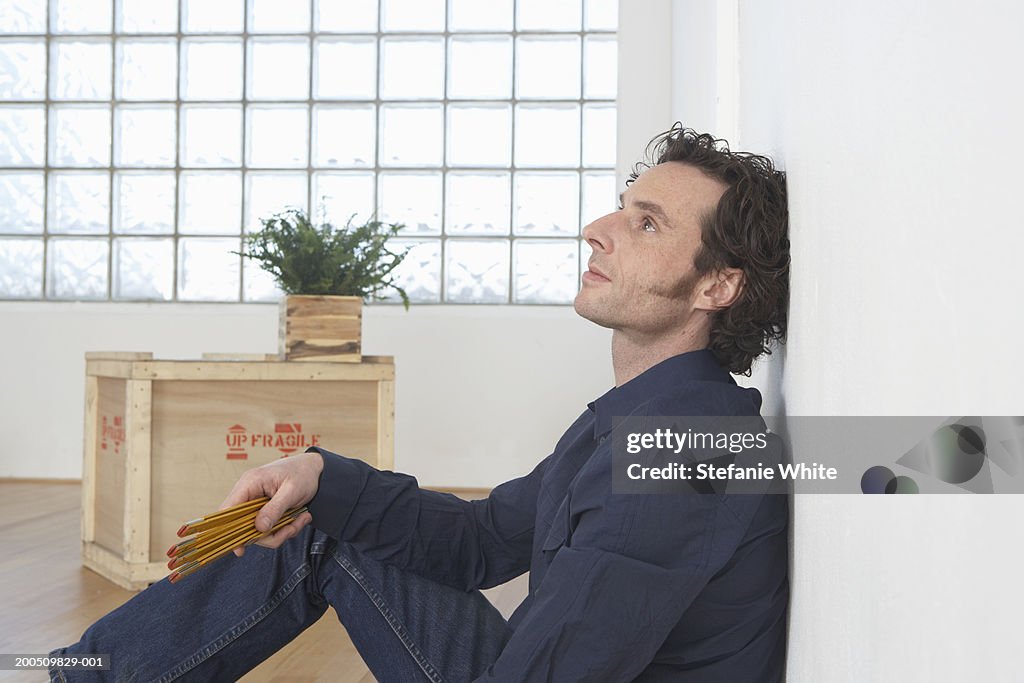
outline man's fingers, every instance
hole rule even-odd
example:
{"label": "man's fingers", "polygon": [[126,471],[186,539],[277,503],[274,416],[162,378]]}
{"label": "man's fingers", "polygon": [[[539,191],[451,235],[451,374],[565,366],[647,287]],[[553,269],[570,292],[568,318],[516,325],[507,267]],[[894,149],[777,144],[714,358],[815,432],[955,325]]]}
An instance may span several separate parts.
{"label": "man's fingers", "polygon": [[294,521],[286,526],[271,534],[260,538],[256,543],[259,545],[269,548],[276,549],[283,543],[291,538],[295,537],[312,519],[311,515],[306,511]]}
{"label": "man's fingers", "polygon": [[293,488],[286,482],[281,486],[268,503],[265,504],[257,515],[255,523],[257,530],[265,532],[272,528],[279,520],[286,510],[292,507],[296,504],[294,499]]}
{"label": "man's fingers", "polygon": [[233,490],[222,502],[217,509],[218,511],[246,502],[247,499],[241,494],[236,494]]}
{"label": "man's fingers", "polygon": [[236,483],[222,503],[218,510],[222,510],[226,508],[241,504],[264,495],[262,484],[254,481],[253,477],[246,472]]}
{"label": "man's fingers", "polygon": [[[268,548],[275,549],[286,541],[295,536],[308,524],[312,522],[312,515],[308,512],[304,512],[297,519],[287,526],[270,535],[264,536],[257,540],[256,544]],[[234,550],[234,554],[238,557],[242,557],[246,551],[244,546]]]}

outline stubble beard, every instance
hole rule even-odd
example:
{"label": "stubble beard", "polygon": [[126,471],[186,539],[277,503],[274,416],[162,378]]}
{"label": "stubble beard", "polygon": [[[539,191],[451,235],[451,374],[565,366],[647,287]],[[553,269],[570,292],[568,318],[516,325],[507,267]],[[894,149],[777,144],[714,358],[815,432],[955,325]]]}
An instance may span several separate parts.
{"label": "stubble beard", "polygon": [[574,310],[581,317],[602,327],[614,329],[614,321],[612,317],[602,313],[603,309],[614,308],[614,305],[601,306],[601,302],[592,300],[595,296],[595,292],[587,292],[587,285],[583,285],[580,291],[574,300]]}
{"label": "stubble beard", "polygon": [[[615,296],[616,292],[604,293],[597,291],[586,292],[587,286],[582,286],[574,301],[574,309],[578,315],[602,327],[616,330],[638,326],[649,331],[670,324],[681,322],[688,313],[686,307],[692,296],[701,277],[699,273],[692,270],[675,282],[667,285],[654,283],[643,286],[637,294],[634,301],[622,301],[620,296]],[[675,320],[670,312],[665,313],[660,319],[650,320],[643,320],[651,309],[660,309],[664,302],[670,302],[669,312],[674,308],[679,313]]]}

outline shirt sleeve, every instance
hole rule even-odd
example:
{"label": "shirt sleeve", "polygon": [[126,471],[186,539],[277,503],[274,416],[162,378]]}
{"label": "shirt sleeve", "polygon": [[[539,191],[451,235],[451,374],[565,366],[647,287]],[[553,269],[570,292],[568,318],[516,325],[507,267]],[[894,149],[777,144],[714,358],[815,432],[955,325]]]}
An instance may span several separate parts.
{"label": "shirt sleeve", "polygon": [[[556,520],[542,552],[554,554],[544,580],[537,589],[532,606],[493,665],[476,681],[632,681],[648,666],[673,627],[720,566],[716,558],[730,556],[749,525],[717,495],[612,495],[606,491],[604,496],[594,496],[599,503]],[[570,535],[563,535],[558,526],[568,527],[578,513],[578,523]]]}
{"label": "shirt sleeve", "polygon": [[499,585],[529,570],[537,501],[541,478],[550,458],[543,461],[529,474],[497,486],[486,499],[467,501],[450,494],[421,489],[414,477],[401,473],[379,470],[360,460],[335,454],[317,446],[307,450],[319,452],[325,461],[317,493],[308,505],[313,518],[312,525],[335,539],[350,543],[372,558],[407,569],[427,578],[468,591]]}

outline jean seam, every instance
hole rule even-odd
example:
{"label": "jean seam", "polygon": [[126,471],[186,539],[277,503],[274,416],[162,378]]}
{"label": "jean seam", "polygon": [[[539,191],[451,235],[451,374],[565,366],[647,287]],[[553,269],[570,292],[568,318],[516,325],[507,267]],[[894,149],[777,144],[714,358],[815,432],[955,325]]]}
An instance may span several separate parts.
{"label": "jean seam", "polygon": [[212,656],[232,643],[254,626],[260,622],[282,603],[311,572],[311,566],[307,563],[297,569],[293,574],[269,601],[258,610],[248,616],[239,623],[173,669],[163,674],[156,680],[160,683],[167,683],[182,676],[204,662]]}
{"label": "jean seam", "polygon": [[[57,681],[57,683],[67,683],[66,677],[64,676],[63,669],[54,666],[48,669],[48,674],[51,681]],[[64,654],[67,648],[63,647],[49,652],[49,656],[56,657]]]}
{"label": "jean seam", "polygon": [[367,595],[428,679],[436,683],[444,683],[444,679],[437,670],[425,657],[420,649],[413,641],[404,625],[397,619],[380,594],[370,585],[360,570],[346,558],[335,551],[332,556],[339,565],[351,576]]}

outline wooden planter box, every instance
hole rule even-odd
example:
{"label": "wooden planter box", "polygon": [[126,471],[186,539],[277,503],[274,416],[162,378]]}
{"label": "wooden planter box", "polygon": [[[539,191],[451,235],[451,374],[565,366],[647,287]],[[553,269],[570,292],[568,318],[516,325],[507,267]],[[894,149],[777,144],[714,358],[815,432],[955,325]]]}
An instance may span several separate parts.
{"label": "wooden planter box", "polygon": [[281,359],[299,361],[361,362],[361,319],[362,301],[360,297],[344,296],[289,295],[280,300],[279,349]]}
{"label": "wooden planter box", "polygon": [[165,550],[177,540],[176,532],[183,522],[217,509],[243,471],[316,445],[363,460],[381,469],[393,469],[394,367],[391,357],[364,357],[360,363],[282,362],[275,356],[250,356],[243,360],[227,360],[222,356],[206,356],[200,361],[154,360],[149,353],[86,353],[86,388],[82,515],[82,563],[123,587],[138,591],[167,575]]}

